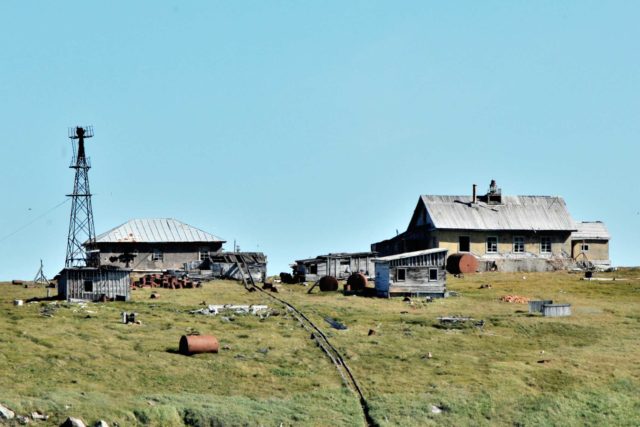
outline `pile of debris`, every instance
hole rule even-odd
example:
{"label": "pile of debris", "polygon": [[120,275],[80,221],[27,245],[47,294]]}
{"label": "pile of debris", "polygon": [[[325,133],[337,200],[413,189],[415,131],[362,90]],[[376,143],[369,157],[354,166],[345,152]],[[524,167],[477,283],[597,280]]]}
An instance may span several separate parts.
{"label": "pile of debris", "polygon": [[224,304],[222,305],[209,305],[205,308],[190,311],[191,314],[202,314],[215,316],[221,313],[227,312],[240,315],[249,314],[260,316],[262,318],[271,314],[271,311],[267,305],[240,305]]}
{"label": "pile of debris", "polygon": [[153,288],[158,287],[170,289],[197,288],[201,287],[201,283],[197,280],[193,280],[186,275],[183,275],[179,277],[174,274],[168,272],[164,272],[161,274],[146,274],[136,281],[132,281],[132,287],[145,288]]}
{"label": "pile of debris", "polygon": [[505,295],[500,298],[500,301],[504,302],[520,304],[526,304],[529,302],[529,298],[523,296],[515,295]]}

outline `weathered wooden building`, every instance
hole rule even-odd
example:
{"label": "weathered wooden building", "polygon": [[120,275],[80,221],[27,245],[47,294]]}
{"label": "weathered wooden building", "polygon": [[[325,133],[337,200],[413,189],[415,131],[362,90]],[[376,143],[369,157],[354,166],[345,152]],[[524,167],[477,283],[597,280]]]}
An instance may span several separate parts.
{"label": "weathered wooden building", "polygon": [[60,298],[68,300],[83,300],[96,301],[100,300],[104,297],[115,300],[128,301],[130,297],[130,270],[126,269],[103,267],[76,267],[74,268],[66,268],[61,271],[57,279],[58,295]]}
{"label": "weathered wooden building", "polygon": [[162,218],[160,219],[133,219],[97,236],[92,248],[98,249],[100,258],[100,265],[109,265],[130,268],[134,272],[157,272],[170,269],[183,269],[186,263],[205,261],[211,255],[217,254],[221,251],[224,240],[214,235],[174,219]]}
{"label": "weathered wooden building", "polygon": [[292,267],[294,271],[294,276],[303,278],[303,280],[314,281],[319,279],[324,276],[332,276],[338,279],[346,279],[353,273],[361,273],[368,277],[374,275],[374,265],[373,261],[377,254],[374,252],[359,252],[357,253],[331,253],[308,259],[296,260]]}
{"label": "weathered wooden building", "polygon": [[437,248],[405,253],[375,259],[375,286],[377,296],[388,297],[394,295],[410,295],[440,297],[446,296],[446,271],[445,267],[448,250]]}
{"label": "weathered wooden building", "polygon": [[603,269],[611,267],[611,262],[609,258],[609,245],[610,235],[604,223],[597,221],[583,221],[576,224],[577,230],[571,234],[571,252],[572,256],[577,262],[582,263],[586,266]]}
{"label": "weathered wooden building", "polygon": [[252,279],[256,282],[265,282],[267,274],[267,257],[262,252],[218,252],[209,256],[209,258],[202,262],[197,267],[199,273],[205,276],[210,275],[214,278],[237,280],[242,280],[243,274],[250,273]]}
{"label": "weathered wooden building", "polygon": [[[451,253],[465,252],[474,254],[479,260],[480,269],[495,269],[503,271],[543,271],[566,268],[574,263],[572,235],[580,229],[569,213],[564,200],[556,196],[504,196],[493,180],[486,194],[478,196],[474,184],[472,194],[467,196],[448,196],[426,195],[420,196],[407,230],[393,238],[372,244],[371,249],[383,256],[433,248],[445,248]],[[608,260],[608,246],[601,245],[600,257]]]}

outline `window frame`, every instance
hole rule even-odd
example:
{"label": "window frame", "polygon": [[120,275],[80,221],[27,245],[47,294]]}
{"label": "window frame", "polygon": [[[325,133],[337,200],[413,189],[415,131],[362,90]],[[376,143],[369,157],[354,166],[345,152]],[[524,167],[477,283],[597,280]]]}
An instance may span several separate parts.
{"label": "window frame", "polygon": [[83,282],[83,286],[84,292],[91,293],[95,292],[94,291],[94,281],[92,280],[84,280]]}
{"label": "window frame", "polygon": [[[406,280],[406,272],[407,268],[402,267],[398,267],[397,269],[396,267],[396,275],[395,273],[396,282],[405,282]],[[400,272],[402,272],[402,280],[400,277]]]}
{"label": "window frame", "polygon": [[[437,282],[438,280],[438,269],[436,268],[429,268],[429,274],[428,281],[431,282]],[[435,272],[435,278],[432,278],[432,273]]]}
{"label": "window frame", "polygon": [[161,250],[157,249],[153,249],[151,253],[151,260],[155,262],[164,260],[164,254]]}
{"label": "window frame", "polygon": [[[524,253],[525,251],[525,237],[520,235],[518,236],[514,236],[513,239],[513,245],[512,249],[513,253]],[[518,243],[517,240],[522,240]]]}
{"label": "window frame", "polygon": [[588,252],[589,250],[589,243],[581,243],[581,252]]}
{"label": "window frame", "polygon": [[[499,240],[497,236],[487,236],[486,241],[486,253],[489,254],[497,254],[498,252],[498,250]],[[490,245],[489,240],[491,239],[495,239],[495,250],[490,250]]]}
{"label": "window frame", "polygon": [[198,252],[199,260],[202,262],[209,258],[210,256],[210,252],[212,252],[208,248],[202,247],[204,248],[199,248]]}
{"label": "window frame", "polygon": [[[552,252],[552,240],[550,236],[541,236],[540,239],[540,253],[543,254],[551,254]],[[547,245],[548,243],[548,250],[544,250]]]}

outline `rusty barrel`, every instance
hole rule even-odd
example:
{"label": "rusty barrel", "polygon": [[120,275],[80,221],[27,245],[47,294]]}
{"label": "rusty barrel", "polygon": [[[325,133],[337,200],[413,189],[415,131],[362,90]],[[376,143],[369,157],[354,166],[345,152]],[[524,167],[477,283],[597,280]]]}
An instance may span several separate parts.
{"label": "rusty barrel", "polygon": [[210,335],[185,335],[181,337],[179,344],[179,352],[184,355],[190,355],[204,353],[218,353],[219,345],[217,338]]}
{"label": "rusty barrel", "polygon": [[321,291],[325,292],[330,291],[337,291],[338,289],[338,282],[336,278],[332,276],[323,276],[319,281],[319,286]]}
{"label": "rusty barrel", "polygon": [[350,290],[357,291],[361,290],[365,288],[367,283],[367,278],[361,273],[354,273],[349,276],[349,277],[347,281],[347,285],[349,285],[350,289]]}
{"label": "rusty barrel", "polygon": [[450,255],[447,259],[447,263],[446,267],[447,271],[451,274],[462,274],[475,273],[478,268],[478,262],[477,258],[473,255],[469,253],[457,253]]}

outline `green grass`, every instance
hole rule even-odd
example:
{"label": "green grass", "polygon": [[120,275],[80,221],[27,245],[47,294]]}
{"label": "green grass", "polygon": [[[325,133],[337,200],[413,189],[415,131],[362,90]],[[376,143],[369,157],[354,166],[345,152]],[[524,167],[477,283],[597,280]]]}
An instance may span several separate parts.
{"label": "green grass", "polygon": [[[382,425],[640,425],[640,367],[636,361],[640,350],[640,270],[627,270],[600,276],[617,276],[616,282],[585,282],[572,273],[477,274],[460,279],[449,276],[448,287],[461,295],[430,303],[416,299],[410,304],[398,299],[381,299],[344,296],[339,293],[306,294],[306,287],[283,284],[279,296],[295,304],[321,328],[344,354],[369,401],[373,418]],[[201,289],[159,290],[161,298],[153,301],[148,290],[133,291],[133,302],[85,305],[59,304],[50,318],[40,315],[49,303],[35,303],[15,308],[13,299],[45,295],[45,290],[0,283],[0,402],[23,414],[37,410],[51,415],[51,426],[72,415],[91,423],[100,418],[123,425],[211,426],[234,425],[362,425],[358,399],[341,385],[340,376],[293,317],[260,292],[248,293],[234,282],[208,282]],[[202,303],[268,304],[279,309],[279,315],[262,320],[254,316],[234,316],[233,321],[187,313]],[[508,294],[572,303],[573,315],[567,318],[547,318],[528,314],[527,306],[500,302],[499,297]],[[186,357],[176,353],[180,336],[194,330],[219,337],[221,353]],[[437,316],[466,315],[485,322],[484,327],[439,328]],[[119,324],[121,311],[136,311],[143,325]],[[323,318],[329,316],[349,326],[347,331],[332,330]],[[444,409],[441,414],[431,414],[432,404]],[[484,282],[493,285],[488,289],[478,289]]]}

